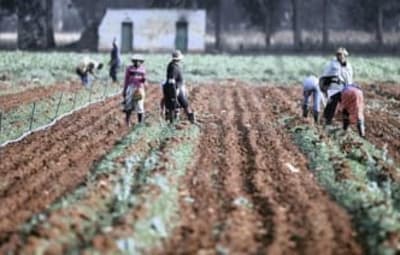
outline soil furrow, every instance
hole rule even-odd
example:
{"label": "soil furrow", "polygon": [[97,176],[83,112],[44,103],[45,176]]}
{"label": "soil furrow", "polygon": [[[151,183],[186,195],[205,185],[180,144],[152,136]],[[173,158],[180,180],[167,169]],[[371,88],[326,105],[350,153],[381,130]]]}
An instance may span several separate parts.
{"label": "soil furrow", "polygon": [[[316,185],[312,185],[315,181],[307,168],[307,163],[304,157],[294,145],[290,141],[290,136],[276,127],[266,133],[275,133],[274,136],[279,137],[277,145],[272,151],[274,158],[280,158],[274,169],[284,169],[281,176],[271,175],[273,177],[278,177],[273,183],[279,184],[279,189],[286,191],[281,193],[276,201],[285,201],[285,207],[289,209],[288,213],[292,222],[295,240],[298,244],[301,250],[307,251],[306,253],[313,251],[317,253],[332,254],[342,254],[346,253],[357,254],[361,254],[361,249],[354,240],[355,237],[353,231],[349,228],[350,220],[346,213],[325,195],[325,192]],[[277,105],[277,109],[288,114],[295,114],[296,107],[296,103],[288,103],[284,100],[276,100]],[[270,91],[273,98],[285,98],[287,94],[285,91],[275,89]],[[295,173],[290,173],[290,169],[288,164],[298,169],[300,174],[297,178]],[[280,118],[282,114],[278,111],[274,113],[275,118]],[[335,219],[334,224],[332,219]]]}
{"label": "soil furrow", "polygon": [[[58,130],[58,137],[56,133],[53,138],[47,137],[45,132],[40,139],[42,143],[47,144],[46,153],[35,148],[27,150],[20,152],[31,156],[18,158],[18,157],[9,158],[7,164],[0,167],[0,171],[6,173],[2,180],[9,185],[2,187],[2,191],[0,197],[6,197],[11,194],[18,191],[20,188],[18,184],[19,180],[23,179],[32,184],[35,182],[37,172],[45,169],[54,168],[56,164],[58,169],[65,167],[57,164],[60,160],[64,165],[74,161],[75,155],[79,157],[85,155],[85,151],[81,151],[81,147],[85,147],[89,139],[89,137],[98,138],[97,134],[104,128],[104,123],[109,124],[116,124],[112,116],[119,112],[115,100],[104,106],[104,110],[99,117],[97,116],[92,116],[89,118],[83,119],[84,121],[77,125],[74,125],[75,128],[70,132],[74,134],[73,136],[65,136],[65,130]],[[74,151],[74,157],[69,159],[65,156]],[[26,159],[21,162],[17,159]],[[95,140],[91,142],[101,142]],[[35,167],[31,167],[34,163]]]}
{"label": "soil furrow", "polygon": [[[360,254],[364,252],[359,245],[348,214],[332,200],[318,184],[308,167],[307,159],[292,142],[292,137],[284,128],[283,118],[300,114],[301,88],[275,87],[250,87],[238,81],[218,85],[194,87],[191,91],[191,102],[201,126],[201,133],[195,156],[179,186],[180,204],[179,213],[180,217],[171,237],[163,241],[158,253],[163,254]],[[123,122],[123,114],[118,111],[120,99],[115,98],[104,104],[98,104],[69,116],[48,130],[34,134],[23,141],[5,148],[0,153],[7,161],[0,162],[0,174],[4,182],[0,182],[0,202],[5,207],[0,209],[0,243],[4,243],[21,223],[82,182],[90,169],[128,131]],[[158,86],[150,87],[146,103],[151,112],[157,110],[160,93]],[[389,120],[385,127],[396,129],[396,120]],[[124,229],[117,226],[111,233],[116,235]],[[113,238],[105,233],[103,238]],[[181,119],[187,119],[182,111]],[[183,128],[180,122],[176,127]]]}
{"label": "soil furrow", "polygon": [[[58,197],[82,182],[90,169],[97,160],[115,145],[117,141],[126,134],[128,130],[123,122],[123,114],[119,109],[120,98],[108,99],[106,103],[99,103],[67,117],[48,130],[33,134],[22,142],[8,146],[0,151],[2,158],[8,159],[0,162],[0,169],[3,169],[2,173],[9,171],[15,171],[23,175],[14,184],[10,186],[10,190],[15,192],[4,191],[8,196],[0,198],[2,206],[1,213],[4,217],[0,221],[0,237],[4,238],[8,232],[14,231],[18,225],[53,201]],[[14,164],[9,162],[27,159],[15,156],[22,152],[32,154],[31,159],[26,165],[18,163]],[[155,87],[149,90],[148,104],[151,105],[152,101],[157,101],[158,96],[155,92]],[[154,112],[156,104],[150,108]],[[16,166],[10,169],[9,166]]]}
{"label": "soil furrow", "polygon": [[[230,251],[234,251],[240,253],[255,253],[260,245],[257,241],[257,230],[260,220],[257,214],[252,213],[250,202],[251,198],[247,193],[243,186],[239,185],[244,181],[240,170],[244,167],[243,163],[244,161],[240,154],[241,147],[238,133],[241,131],[233,124],[239,112],[233,111],[235,103],[233,95],[235,88],[233,87],[227,88],[223,87],[216,93],[221,94],[222,104],[221,120],[222,140],[223,144],[220,146],[225,149],[219,153],[222,158],[220,171],[224,176],[217,176],[222,179],[225,192],[221,194],[219,198],[224,204],[227,209],[221,221],[224,227],[221,231],[220,236],[220,246]],[[238,242],[231,242],[231,240],[241,240]]]}
{"label": "soil furrow", "polygon": [[[205,87],[196,88],[196,97],[193,101],[201,116],[202,134],[197,156],[193,167],[184,181],[193,203],[189,203],[183,198],[181,202],[181,212],[182,222],[164,247],[167,254],[189,254],[193,253],[216,254],[228,253],[239,254],[360,254],[362,251],[353,232],[350,219],[346,212],[334,203],[319,186],[307,168],[307,161],[292,143],[289,135],[278,125],[280,117],[285,113],[291,115],[297,109],[296,103],[288,104],[286,93],[278,89],[269,87],[253,88],[237,86]],[[289,163],[298,172],[294,173],[288,166]],[[230,206],[238,200],[240,205]]]}
{"label": "soil furrow", "polygon": [[244,161],[243,168],[237,170],[242,171],[243,182],[246,192],[251,196],[252,202],[257,213],[262,217],[260,227],[262,229],[256,237],[258,241],[264,244],[258,249],[257,254],[265,254],[267,250],[266,249],[273,241],[275,237],[277,224],[274,220],[276,213],[269,197],[262,194],[255,183],[255,176],[257,175],[257,171],[263,170],[256,165],[259,163],[256,159],[257,150],[257,146],[253,144],[254,140],[251,140],[249,128],[254,123],[249,116],[254,109],[245,108],[245,106],[249,107],[253,102],[244,99],[248,93],[252,93],[252,90],[246,90],[240,89],[236,89],[233,96],[235,103],[234,111],[236,112],[238,118],[234,121],[239,131],[238,138],[239,136],[239,144]]}
{"label": "soil furrow", "polygon": [[78,84],[72,84],[68,85],[60,84],[51,85],[44,87],[38,87],[32,88],[22,92],[0,96],[0,107],[1,111],[6,112],[10,110],[19,106],[24,105],[53,96],[54,94],[62,92],[74,92],[82,89],[82,86]]}

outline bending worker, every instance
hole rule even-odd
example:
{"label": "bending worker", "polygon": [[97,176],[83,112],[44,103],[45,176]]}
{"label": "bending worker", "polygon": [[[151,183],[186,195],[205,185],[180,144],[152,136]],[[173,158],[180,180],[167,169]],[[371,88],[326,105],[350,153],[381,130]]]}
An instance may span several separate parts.
{"label": "bending worker", "polygon": [[303,94],[304,98],[302,108],[303,112],[303,116],[305,119],[308,115],[309,107],[309,99],[312,95],[313,101],[313,117],[316,124],[319,120],[320,109],[321,103],[325,106],[325,99],[320,90],[319,85],[319,81],[317,77],[312,75],[307,77],[306,77],[304,81],[303,82]]}
{"label": "bending worker", "polygon": [[[350,124],[356,124],[358,132],[361,137],[365,137],[365,133],[364,110],[365,106],[364,103],[364,99],[362,91],[360,87],[356,85],[350,84],[341,90],[333,100],[335,101],[335,107],[333,110],[334,114],[336,110],[336,105],[340,102],[343,120],[343,128],[346,132]],[[328,121],[330,122],[334,116],[334,115],[330,115]]]}
{"label": "bending worker", "polygon": [[89,87],[91,86],[91,82],[93,78],[96,78],[95,71],[97,70],[101,70],[103,66],[103,64],[96,61],[87,57],[84,57],[77,67],[76,70],[77,75],[79,76],[82,82],[82,83],[85,87]]}

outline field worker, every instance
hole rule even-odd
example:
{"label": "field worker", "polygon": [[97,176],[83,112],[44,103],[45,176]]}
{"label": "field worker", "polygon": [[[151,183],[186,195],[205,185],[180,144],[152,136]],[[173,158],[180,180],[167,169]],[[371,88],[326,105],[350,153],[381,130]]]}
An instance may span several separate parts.
{"label": "field worker", "polygon": [[146,71],[143,65],[144,61],[143,57],[139,55],[135,55],[131,57],[132,65],[126,69],[124,87],[123,91],[124,105],[124,111],[126,114],[126,123],[129,128],[130,126],[130,119],[132,111],[136,111],[139,123],[143,123],[144,107],[145,92],[146,80]]}
{"label": "field worker", "polygon": [[319,119],[320,108],[321,104],[325,105],[325,99],[320,90],[319,85],[319,81],[317,77],[313,75],[306,77],[303,82],[303,95],[304,97],[302,109],[303,109],[303,116],[305,119],[308,115],[309,105],[309,99],[312,95],[313,101],[313,117],[315,122],[317,123]]}
{"label": "field worker", "polygon": [[[356,124],[357,126],[358,132],[361,137],[365,137],[364,109],[365,105],[364,104],[364,99],[363,94],[360,88],[356,85],[348,85],[339,93],[337,93],[341,96],[337,99],[340,103],[343,119],[343,128],[346,132],[350,124]],[[330,117],[329,121],[332,121],[333,116],[328,116]]]}
{"label": "field worker", "polygon": [[164,101],[165,107],[170,110],[176,110],[177,107],[182,107],[187,115],[190,122],[193,123],[195,122],[194,114],[191,108],[189,107],[188,96],[184,82],[181,66],[181,62],[183,59],[183,55],[178,49],[172,53],[172,58],[167,67],[167,77],[166,82],[163,87],[163,91]]}
{"label": "field worker", "polygon": [[112,45],[112,49],[110,55],[111,58],[109,64],[110,67],[109,74],[114,84],[118,82],[117,75],[120,64],[120,55],[116,39],[114,38]]}
{"label": "field worker", "polygon": [[[101,70],[103,66],[103,64],[96,61],[87,57],[84,57],[84,58],[79,64],[76,69],[76,73],[77,73],[81,80],[83,85],[86,87],[90,87],[91,85],[91,79],[96,78],[95,71],[97,70]],[[90,75],[94,77],[90,77],[90,76]]]}
{"label": "field worker", "polygon": [[[337,100],[338,94],[347,85],[353,83],[353,70],[351,64],[347,60],[349,53],[345,48],[341,47],[336,50],[336,58],[329,62],[326,66],[323,74],[320,80],[320,88],[323,93],[327,96],[328,100],[327,106],[325,108],[324,112],[324,116],[325,120],[331,119],[334,114],[334,109],[336,109]],[[329,120],[325,124],[330,124]]]}

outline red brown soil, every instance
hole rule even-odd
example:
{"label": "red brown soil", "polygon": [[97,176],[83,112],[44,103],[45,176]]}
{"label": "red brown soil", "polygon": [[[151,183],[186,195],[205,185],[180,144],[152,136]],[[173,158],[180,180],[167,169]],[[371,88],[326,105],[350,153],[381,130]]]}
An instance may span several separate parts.
{"label": "red brown soil", "polygon": [[0,96],[0,107],[1,111],[6,112],[13,108],[17,107],[21,105],[28,104],[42,99],[47,98],[57,93],[62,92],[74,92],[82,88],[82,86],[75,84],[68,85],[62,84],[55,84],[57,85],[48,86],[36,87],[28,89],[22,92],[11,94]]}
{"label": "red brown soil", "polygon": [[[0,149],[0,174],[1,178],[0,193],[0,242],[6,240],[12,232],[16,231],[18,226],[34,214],[40,212],[62,195],[70,191],[83,181],[93,165],[114,146],[116,142],[129,131],[123,121],[124,117],[120,107],[121,97],[115,97],[104,102],[95,104],[61,120],[55,125],[47,130],[32,134],[19,143],[12,144]],[[149,101],[155,100],[158,95],[158,87],[150,88]]]}
{"label": "red brown soil", "polygon": [[[93,240],[87,238],[87,226],[91,223],[91,229],[102,229],[101,224],[93,217],[93,213],[102,213],[109,212],[110,208],[108,206],[113,199],[115,194],[114,186],[116,181],[116,174],[102,173],[98,178],[95,185],[92,183],[86,186],[87,189],[83,197],[75,202],[50,212],[46,212],[47,219],[46,223],[40,224],[28,235],[20,235],[17,233],[7,242],[0,244],[0,254],[33,254],[42,247],[47,246],[43,244],[51,240],[61,251],[67,251],[78,245],[86,248],[91,244],[93,248],[105,254],[118,254],[118,248],[115,241],[124,238],[132,237],[134,232],[132,223],[146,213],[146,204],[138,204],[128,213],[116,221],[107,231],[107,233],[99,232],[94,236]],[[175,145],[180,144],[180,139],[175,141],[172,139],[148,141],[148,137],[144,136],[138,138],[134,145],[127,148],[122,155],[118,156],[114,161],[118,166],[116,170],[125,168],[125,159],[129,156],[137,154],[142,154],[149,155],[153,150],[157,146],[161,152],[167,149],[173,151]],[[141,190],[138,186],[135,190],[135,196],[139,197],[142,193],[148,195],[155,192],[159,194],[159,188],[155,186],[146,186],[146,190]],[[158,114],[147,114],[146,125],[152,125],[158,122]],[[163,161],[160,161],[155,172],[166,172],[165,167],[160,167]],[[65,239],[65,232],[69,232],[69,240]],[[52,247],[45,249],[45,254],[50,251]],[[86,236],[85,240],[82,240],[81,236]],[[81,254],[85,254],[84,250],[80,250]],[[154,92],[150,98],[154,98]],[[155,110],[151,106],[150,110]]]}
{"label": "red brown soil", "polygon": [[389,83],[385,83],[383,84],[377,84],[363,85],[364,91],[371,91],[378,95],[385,97],[388,99],[394,98],[392,99],[400,100],[400,88],[399,84]]}
{"label": "red brown soil", "polygon": [[[368,100],[377,100],[382,109],[375,109],[367,110],[366,115],[366,127],[367,139],[378,146],[380,149],[386,147],[390,156],[394,158],[396,162],[400,164],[400,86],[395,84],[386,84],[382,85],[372,85],[363,90],[366,97],[366,101],[368,105]],[[381,110],[384,108],[388,109],[389,111]]]}
{"label": "red brown soil", "polygon": [[386,148],[388,154],[395,160],[397,164],[400,164],[400,95],[400,84],[395,84],[386,83],[384,84],[363,84],[362,87],[365,98],[365,102],[367,105],[365,112],[366,138],[380,149]]}
{"label": "red brown soil", "polygon": [[[277,122],[285,115],[300,114],[301,87],[249,87],[237,82],[229,82],[233,85],[203,86],[194,88],[191,98],[197,112],[202,132],[196,155],[190,168],[180,184],[181,203],[180,214],[181,219],[171,239],[165,241],[159,254],[223,254],[225,250],[233,254],[362,254],[362,249],[359,245],[348,214],[334,202],[318,184],[309,170],[306,158],[291,141],[291,137]],[[93,164],[103,155],[126,133],[119,107],[120,98],[114,98],[81,111],[61,121],[49,130],[35,134],[20,142],[0,150],[0,174],[1,178],[0,195],[0,238],[5,239],[23,222],[32,215],[42,210],[49,204],[81,183]],[[367,112],[367,139],[378,145],[392,141],[388,146],[389,155],[399,161],[398,148],[393,142],[395,136],[399,137],[399,120],[376,112]],[[155,87],[147,100],[155,109],[158,99]],[[375,98],[384,101],[386,97],[379,94],[368,94],[366,99]],[[189,196],[194,202],[188,202]]]}
{"label": "red brown soil", "polygon": [[[293,144],[289,134],[274,125],[284,112],[293,112],[294,105],[287,104],[287,94],[279,88],[251,88],[240,84],[235,86],[219,86],[195,88],[196,93],[193,103],[201,114],[200,119],[203,124],[198,153],[182,185],[182,194],[189,194],[194,203],[181,202],[181,223],[174,233],[173,238],[164,245],[160,254],[223,254],[225,250],[233,254],[361,254],[362,250],[356,240],[356,236],[351,226],[350,218],[343,209],[336,205],[318,185],[307,167],[307,160]],[[298,172],[291,172],[290,167],[296,168]],[[237,203],[240,198],[248,203]]]}

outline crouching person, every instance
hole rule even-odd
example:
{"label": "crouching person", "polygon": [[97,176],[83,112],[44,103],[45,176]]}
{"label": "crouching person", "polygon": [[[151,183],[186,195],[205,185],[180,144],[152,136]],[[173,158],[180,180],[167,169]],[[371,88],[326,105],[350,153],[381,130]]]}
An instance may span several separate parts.
{"label": "crouching person", "polygon": [[[336,104],[340,103],[342,114],[343,128],[346,132],[350,124],[356,124],[358,132],[361,137],[365,137],[364,107],[365,109],[363,93],[360,88],[356,85],[349,85],[344,87],[338,95],[334,99]],[[329,119],[326,120],[330,122],[334,116],[334,114],[329,115]]]}
{"label": "crouching person", "polygon": [[124,105],[124,111],[126,115],[126,123],[129,128],[131,125],[130,118],[133,111],[137,112],[137,117],[138,123],[143,123],[144,111],[145,88],[146,82],[146,71],[143,66],[144,58],[138,55],[134,55],[131,59],[133,64],[126,69],[124,87],[123,91]]}
{"label": "crouching person", "polygon": [[344,88],[341,93],[341,102],[343,118],[343,127],[345,131],[350,124],[356,124],[358,132],[361,137],[365,137],[365,133],[364,110],[365,107],[364,102],[364,98],[363,94],[361,90],[358,86],[353,85],[349,85]]}
{"label": "crouching person", "polygon": [[325,100],[319,87],[319,82],[318,78],[312,75],[306,78],[303,82],[303,96],[304,96],[302,108],[303,112],[303,117],[305,118],[308,116],[309,106],[310,97],[312,96],[313,100],[313,105],[312,109],[313,117],[315,122],[318,123],[319,119],[321,104],[325,105]]}
{"label": "crouching person", "polygon": [[172,59],[168,65],[167,70],[167,78],[166,82],[163,86],[163,97],[162,104],[164,104],[166,109],[171,113],[169,114],[174,114],[178,107],[182,107],[187,115],[190,122],[193,123],[195,122],[194,112],[189,105],[188,96],[185,85],[180,64],[183,58],[182,53],[178,50],[173,52]]}
{"label": "crouching person", "polygon": [[91,59],[87,57],[85,57],[79,64],[76,68],[76,72],[79,77],[80,78],[82,83],[85,87],[90,88],[93,78],[96,78],[96,73],[95,75],[96,70],[101,70],[103,66],[103,64]]}

